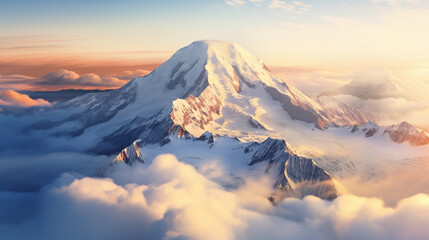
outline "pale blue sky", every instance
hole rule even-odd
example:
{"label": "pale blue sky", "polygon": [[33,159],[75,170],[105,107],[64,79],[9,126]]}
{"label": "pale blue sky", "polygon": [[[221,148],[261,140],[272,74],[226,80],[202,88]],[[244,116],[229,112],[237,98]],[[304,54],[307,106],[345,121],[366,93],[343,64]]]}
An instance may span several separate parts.
{"label": "pale blue sky", "polygon": [[[24,58],[28,55],[47,56],[76,56],[92,58],[112,57],[116,58],[143,61],[164,59],[177,49],[186,45],[195,40],[206,39],[217,39],[237,42],[271,65],[327,66],[348,65],[344,67],[356,67],[363,64],[390,65],[400,65],[404,63],[423,64],[429,61],[428,35],[425,30],[429,21],[429,1],[417,0],[306,0],[297,1],[279,0],[238,0],[220,1],[210,0],[202,1],[192,0],[180,1],[176,0],[148,1],[77,0],[73,1],[55,0],[0,0],[0,56],[16,59]],[[147,53],[141,51],[157,51]]]}

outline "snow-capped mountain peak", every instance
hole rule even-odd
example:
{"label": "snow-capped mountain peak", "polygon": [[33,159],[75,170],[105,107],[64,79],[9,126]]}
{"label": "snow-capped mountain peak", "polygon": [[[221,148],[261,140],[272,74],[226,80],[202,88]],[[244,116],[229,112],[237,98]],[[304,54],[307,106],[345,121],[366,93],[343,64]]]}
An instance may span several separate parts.
{"label": "snow-capped mountain peak", "polygon": [[114,163],[119,162],[123,162],[129,165],[131,165],[136,162],[144,163],[143,157],[142,156],[139,150],[138,144],[142,141],[140,139],[135,141],[131,144],[131,145],[121,151],[116,157],[113,161]]}
{"label": "snow-capped mountain peak", "polygon": [[[225,118],[226,109],[234,111],[234,115],[241,115],[243,119],[247,119],[252,123],[265,127],[257,113],[263,111],[267,112],[268,106],[261,106],[260,102],[276,102],[292,119],[312,124],[319,128],[353,123],[363,124],[371,117],[345,104],[334,103],[330,100],[316,100],[306,95],[293,86],[287,84],[272,74],[262,61],[252,55],[240,46],[234,43],[218,41],[198,41],[178,51],[166,64],[170,61],[178,63],[181,67],[182,60],[175,60],[185,58],[191,55],[190,59],[194,59],[199,56],[198,61],[204,61],[205,65],[197,79],[198,86],[193,85],[190,89],[203,89],[199,86],[206,86],[202,92],[191,93],[185,98],[181,98],[174,101],[171,116],[175,123],[182,126],[196,136],[219,126],[208,126],[213,120]],[[227,120],[231,120],[230,115]],[[334,104],[337,108],[333,109]]]}
{"label": "snow-capped mountain peak", "polygon": [[158,143],[168,136],[172,127],[177,126],[197,138],[205,132],[255,140],[267,137],[267,131],[272,129],[270,117],[285,119],[321,129],[331,126],[352,125],[363,125],[372,117],[346,104],[325,99],[314,99],[304,94],[300,90],[276,77],[261,61],[237,44],[223,41],[196,41],[178,51],[168,60],[148,75],[134,79],[119,89],[104,93],[86,95],[52,107],[56,109],[74,108],[74,114],[58,120],[48,120],[34,124],[31,128],[42,129],[49,128],[54,129],[56,135],[79,136],[83,134],[92,134],[100,142],[89,151],[101,153],[115,153],[128,146],[136,139],[141,139],[146,143]]}
{"label": "snow-capped mountain peak", "polygon": [[[292,85],[286,83],[274,75],[262,62],[237,44],[219,41],[197,41],[179,50],[168,60],[148,75],[133,79],[121,88],[107,92],[85,95],[45,109],[46,118],[31,126],[27,130],[47,130],[49,134],[62,137],[67,136],[71,142],[75,139],[85,139],[88,152],[102,154],[118,154],[114,162],[124,162],[128,164],[151,161],[147,154],[155,153],[159,154],[170,148],[180,154],[186,150],[189,154],[181,156],[185,159],[190,156],[197,157],[191,154],[192,147],[199,146],[199,152],[217,154],[216,148],[226,152],[225,159],[236,159],[243,167],[268,173],[273,181],[276,191],[272,198],[273,203],[286,196],[302,196],[313,194],[329,199],[337,197],[337,191],[332,177],[309,158],[300,157],[300,149],[291,146],[285,136],[293,140],[293,135],[283,134],[283,126],[297,129],[300,135],[309,138],[314,135],[324,134],[325,128],[343,126],[362,126],[372,120],[371,116],[344,103],[326,98],[311,98]],[[322,181],[328,183],[322,187],[310,187],[314,185],[319,186]],[[203,146],[195,140],[202,140],[208,143]],[[140,151],[145,148],[144,161]],[[221,141],[213,136],[222,136]],[[141,138],[141,142],[133,142]]]}
{"label": "snow-capped mountain peak", "polygon": [[401,123],[396,125],[387,126],[384,132],[385,134],[389,134],[390,138],[395,142],[401,143],[404,142],[408,141],[411,145],[424,145],[429,143],[429,134],[426,132],[416,127],[405,121]]}

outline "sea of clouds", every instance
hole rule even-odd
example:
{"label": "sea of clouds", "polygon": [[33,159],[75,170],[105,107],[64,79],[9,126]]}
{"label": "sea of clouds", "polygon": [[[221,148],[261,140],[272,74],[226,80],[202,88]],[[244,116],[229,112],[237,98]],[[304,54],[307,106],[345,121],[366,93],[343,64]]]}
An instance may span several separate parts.
{"label": "sea of clouds", "polygon": [[[94,177],[94,173],[108,165],[115,156],[97,156],[84,154],[85,140],[80,144],[67,144],[72,140],[65,138],[54,138],[42,132],[25,132],[25,126],[35,120],[31,117],[0,114],[0,236],[1,240],[24,239],[47,240],[56,239],[268,239],[427,239],[429,235],[429,195],[427,171],[429,164],[422,168],[409,167],[400,174],[383,176],[376,181],[363,184],[359,179],[344,179],[345,186],[353,186],[353,194],[343,195],[332,201],[325,201],[311,195],[303,199],[287,198],[274,207],[268,200],[272,187],[268,179],[245,178],[245,184],[237,189],[226,189],[193,166],[179,161],[171,154],[161,155],[142,164],[131,167],[121,163],[105,178]],[[389,98],[367,103],[382,104]],[[393,109],[399,105],[389,104]],[[327,81],[321,77],[320,83]],[[393,101],[406,101],[401,98]],[[76,76],[69,79],[77,80]],[[336,84],[333,79],[332,86]]]}
{"label": "sea of clouds", "polygon": [[4,75],[0,74],[0,113],[5,106],[7,109],[16,107],[21,108],[36,106],[46,106],[52,104],[44,99],[31,99],[28,95],[17,92],[20,90],[40,90],[55,91],[65,89],[112,89],[121,87],[130,80],[137,77],[146,75],[150,72],[146,70],[125,71],[117,74],[112,74],[98,75],[93,73],[81,75],[73,71],[63,69],[55,72],[51,72],[39,78],[21,75]]}
{"label": "sea of clouds", "polygon": [[[353,195],[344,195],[331,202],[311,196],[301,199],[286,199],[276,206],[272,206],[266,197],[272,188],[265,179],[248,179],[243,187],[229,191],[202,175],[192,166],[179,161],[173,154],[159,155],[148,164],[141,164],[131,167],[124,164],[117,165],[112,173],[106,178],[93,178],[82,172],[69,172],[60,174],[55,180],[36,191],[5,191],[3,185],[0,194],[0,234],[3,239],[190,239],[378,239],[425,239],[429,234],[429,195],[420,194],[400,200],[394,207],[387,207],[381,199],[360,197]],[[75,165],[85,165],[82,161]]]}

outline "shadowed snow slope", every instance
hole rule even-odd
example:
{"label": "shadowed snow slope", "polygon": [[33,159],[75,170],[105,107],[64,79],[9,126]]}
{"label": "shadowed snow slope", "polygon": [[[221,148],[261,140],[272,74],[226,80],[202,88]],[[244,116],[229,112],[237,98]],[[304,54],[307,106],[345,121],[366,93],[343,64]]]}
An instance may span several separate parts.
{"label": "shadowed snow slope", "polygon": [[167,142],[162,145],[145,145],[137,141],[125,149],[116,157],[108,168],[101,171],[97,176],[109,176],[120,164],[135,165],[139,163],[145,163],[142,159],[152,159],[159,153],[171,153],[175,155],[183,162],[190,164],[207,177],[227,189],[237,189],[242,186],[247,178],[252,177],[259,179],[268,177],[272,187],[272,193],[265,196],[275,205],[286,197],[304,197],[308,195],[314,195],[324,199],[334,200],[341,193],[336,189],[340,187],[330,175],[316,165],[311,159],[300,157],[292,153],[284,140],[268,138],[260,143],[255,142],[243,143],[238,140],[227,137],[216,136],[206,133],[199,138],[189,137],[181,138],[176,135],[170,135]]}

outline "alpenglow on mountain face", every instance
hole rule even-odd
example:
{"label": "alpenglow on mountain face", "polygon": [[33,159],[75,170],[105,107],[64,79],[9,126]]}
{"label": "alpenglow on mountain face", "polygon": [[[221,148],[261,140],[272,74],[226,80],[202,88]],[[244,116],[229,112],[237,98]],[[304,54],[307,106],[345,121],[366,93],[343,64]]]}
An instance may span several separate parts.
{"label": "alpenglow on mountain face", "polygon": [[[312,99],[293,86],[277,78],[263,63],[237,44],[218,41],[197,41],[179,50],[166,62],[146,76],[135,78],[119,89],[100,93],[88,94],[41,110],[37,113],[39,118],[43,119],[28,127],[27,131],[44,131],[53,136],[69,138],[70,145],[81,144],[79,139],[85,139],[86,152],[100,154],[119,154],[110,167],[123,163],[132,164],[138,162],[144,164],[149,158],[145,155],[167,153],[165,149],[173,149],[169,152],[179,156],[184,152],[183,148],[190,149],[189,154],[181,158],[203,159],[201,151],[207,154],[216,154],[226,162],[229,170],[224,178],[212,179],[227,188],[239,187],[243,172],[258,172],[269,176],[273,189],[272,195],[268,197],[275,203],[287,196],[303,196],[311,194],[327,199],[333,199],[339,194],[336,184],[330,175],[314,163],[311,159],[298,156],[291,145],[286,140],[269,138],[276,135],[278,128],[271,122],[295,122],[303,127],[319,131],[331,127],[346,125],[363,125],[372,118],[360,111],[343,103],[326,98]],[[108,174],[109,167],[100,171],[97,176]]]}
{"label": "alpenglow on mountain face", "polygon": [[252,133],[273,130],[264,116],[276,117],[279,111],[286,112],[290,119],[305,123],[320,129],[333,126],[364,124],[373,118],[359,110],[331,99],[312,99],[293,86],[286,83],[274,76],[261,60],[257,59],[237,44],[219,41],[197,41],[179,50],[167,61],[147,76],[135,78],[120,89],[98,94],[89,94],[55,106],[55,109],[73,109],[74,113],[61,119],[40,121],[29,128],[40,129],[52,128],[55,135],[78,137],[82,135],[89,135],[98,142],[88,150],[99,153],[115,153],[130,145],[135,139],[141,139],[147,143],[156,143],[165,138],[175,125],[197,137],[206,131],[238,138],[243,131]]}
{"label": "alpenglow on mountain face", "polygon": [[[35,124],[27,127],[26,132],[39,131],[54,136],[67,139],[67,147],[72,148],[84,145],[84,150],[91,153],[117,155],[110,165],[97,172],[95,176],[108,176],[118,164],[132,165],[136,163],[146,165],[159,154],[172,153],[181,160],[197,167],[208,159],[221,159],[225,171],[220,175],[210,179],[228,189],[239,188],[247,176],[262,175],[269,177],[273,190],[268,197],[274,204],[285,197],[315,195],[325,199],[332,199],[341,194],[342,188],[331,175],[343,176],[363,171],[367,166],[359,168],[348,161],[338,161],[333,157],[321,158],[310,144],[319,144],[329,136],[339,140],[331,142],[331,146],[344,148],[341,138],[362,128],[366,137],[378,138],[377,131],[380,127],[373,123],[374,117],[343,103],[328,97],[311,98],[292,85],[286,83],[275,76],[263,63],[237,44],[218,41],[197,41],[179,50],[167,61],[148,75],[133,79],[121,88],[107,92],[87,94],[52,106],[40,109],[34,113],[38,120]],[[409,138],[398,136],[409,132],[395,130],[393,141],[402,142]],[[325,171],[312,160],[313,156],[329,171]],[[300,144],[298,153],[289,141]],[[293,128],[293,132],[283,131],[285,127]],[[306,153],[303,158],[300,152]]]}

